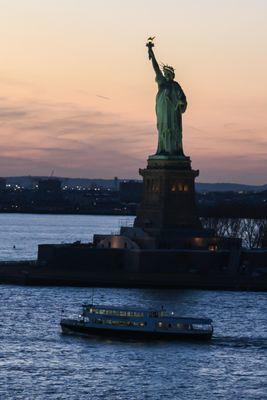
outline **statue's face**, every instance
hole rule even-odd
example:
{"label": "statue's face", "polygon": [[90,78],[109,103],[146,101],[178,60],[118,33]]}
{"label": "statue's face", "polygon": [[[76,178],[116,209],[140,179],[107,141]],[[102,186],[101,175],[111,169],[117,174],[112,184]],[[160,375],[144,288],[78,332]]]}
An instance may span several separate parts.
{"label": "statue's face", "polygon": [[174,78],[174,73],[172,73],[172,72],[168,70],[164,70],[163,73],[164,71],[164,75],[167,81],[172,81]]}

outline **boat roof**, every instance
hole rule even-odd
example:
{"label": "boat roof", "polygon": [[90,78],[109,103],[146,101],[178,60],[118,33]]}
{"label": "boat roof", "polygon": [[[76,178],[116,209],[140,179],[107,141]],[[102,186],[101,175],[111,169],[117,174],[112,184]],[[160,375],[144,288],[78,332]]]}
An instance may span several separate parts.
{"label": "boat roof", "polygon": [[106,304],[98,305],[90,303],[84,303],[83,306],[88,307],[93,307],[97,309],[101,309],[114,310],[123,311],[150,312],[157,312],[161,311],[166,312],[168,311],[166,309],[162,307],[161,309],[149,308],[144,308],[136,306],[127,306],[129,305],[122,306],[104,305]]}
{"label": "boat roof", "polygon": [[173,312],[168,311],[164,308],[160,309],[150,308],[142,308],[135,306],[136,307],[128,306],[123,306],[101,305],[97,305],[89,303],[89,304],[85,303],[84,302],[83,307],[92,307],[96,309],[115,310],[121,311],[146,312],[162,312],[166,313],[164,316],[171,318],[179,319],[185,322],[190,321],[190,323],[199,323],[208,324],[212,323],[212,319],[207,318],[187,317],[180,317],[178,316]]}

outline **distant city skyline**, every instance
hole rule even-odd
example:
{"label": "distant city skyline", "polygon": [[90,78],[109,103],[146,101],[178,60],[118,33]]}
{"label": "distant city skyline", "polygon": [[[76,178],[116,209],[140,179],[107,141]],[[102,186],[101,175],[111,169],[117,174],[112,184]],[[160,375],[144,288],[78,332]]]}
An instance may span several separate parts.
{"label": "distant city skyline", "polygon": [[0,98],[0,176],[25,175],[49,175],[53,169],[56,175],[86,178],[140,178],[137,170],[145,165],[147,156],[155,152],[157,141],[156,120],[154,108],[157,89],[154,73],[147,57],[146,38],[155,34],[155,52],[159,60],[175,66],[177,79],[187,95],[188,107],[183,119],[185,153],[191,156],[194,169],[200,169],[199,182],[237,182],[247,184],[265,184],[267,179],[267,79],[266,26],[267,4],[261,0],[252,1],[242,0],[219,2],[204,0],[200,2],[169,0],[167,4],[154,0],[129,2],[120,0],[103,1],[63,0],[42,2],[34,0],[26,1],[2,1],[0,21],[2,60],[0,68],[1,89]]}

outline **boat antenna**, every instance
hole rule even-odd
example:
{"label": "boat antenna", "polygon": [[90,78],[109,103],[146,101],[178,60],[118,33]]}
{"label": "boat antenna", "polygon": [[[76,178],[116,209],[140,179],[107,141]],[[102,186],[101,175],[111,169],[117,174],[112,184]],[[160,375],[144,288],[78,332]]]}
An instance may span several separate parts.
{"label": "boat antenna", "polygon": [[93,306],[94,298],[94,286],[92,289],[92,295],[91,299],[93,299],[91,301]]}

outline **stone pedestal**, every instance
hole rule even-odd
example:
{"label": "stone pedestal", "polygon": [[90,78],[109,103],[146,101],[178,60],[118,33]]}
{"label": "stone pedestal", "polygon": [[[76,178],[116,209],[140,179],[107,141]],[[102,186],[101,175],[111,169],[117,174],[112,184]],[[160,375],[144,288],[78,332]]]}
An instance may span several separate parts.
{"label": "stone pedestal", "polygon": [[138,170],[144,181],[144,193],[143,200],[137,212],[137,216],[135,220],[134,226],[139,227],[148,232],[153,236],[171,236],[176,237],[180,234],[197,235],[203,230],[198,216],[195,198],[195,179],[199,174],[199,170],[192,170],[190,157],[180,157],[160,156],[149,156],[147,168]]}

